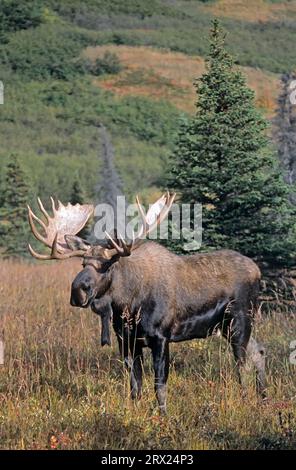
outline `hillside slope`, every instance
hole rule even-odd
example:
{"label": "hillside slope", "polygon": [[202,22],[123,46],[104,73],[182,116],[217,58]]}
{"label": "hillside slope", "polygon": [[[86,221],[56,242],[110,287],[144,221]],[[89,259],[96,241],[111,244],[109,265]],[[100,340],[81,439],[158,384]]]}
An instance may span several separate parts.
{"label": "hillside slope", "polygon": [[[204,71],[203,58],[207,52],[210,21],[217,14],[228,31],[228,46],[247,76],[248,84],[256,91],[256,103],[269,117],[273,115],[278,88],[279,73],[296,68],[294,45],[296,41],[295,1],[276,2],[270,1],[248,2],[247,14],[242,2],[226,0],[206,2],[189,0],[144,1],[90,0],[83,2],[76,0],[47,0],[42,2],[38,24],[29,25],[17,24],[7,32],[0,48],[1,78],[5,85],[5,104],[0,107],[0,159],[2,169],[9,154],[17,152],[32,182],[35,192],[47,200],[51,192],[64,201],[69,198],[74,179],[78,174],[90,200],[94,198],[94,188],[98,185],[100,146],[98,124],[103,123],[111,133],[116,156],[116,164],[122,176],[127,195],[132,198],[136,192],[142,192],[149,197],[157,188],[178,127],[178,119],[181,113],[194,111],[195,94],[192,81]],[[108,51],[117,55],[122,69],[115,74],[95,75],[85,55],[95,59]]]}
{"label": "hillside slope", "polygon": [[[96,85],[105,89],[112,91],[120,96],[130,95],[145,96],[156,100],[165,99],[172,103],[179,109],[192,114],[195,109],[196,94],[193,82],[205,72],[204,58],[197,56],[191,56],[184,54],[145,46],[135,47],[118,45],[106,45],[86,48],[84,55],[94,61],[99,57],[103,57],[106,52],[116,54],[123,66],[123,71],[113,76],[106,76],[95,80]],[[271,72],[249,67],[240,67],[245,75],[249,86],[255,91],[257,106],[269,115],[273,114],[276,104],[276,100],[279,90],[279,82],[278,75]]]}

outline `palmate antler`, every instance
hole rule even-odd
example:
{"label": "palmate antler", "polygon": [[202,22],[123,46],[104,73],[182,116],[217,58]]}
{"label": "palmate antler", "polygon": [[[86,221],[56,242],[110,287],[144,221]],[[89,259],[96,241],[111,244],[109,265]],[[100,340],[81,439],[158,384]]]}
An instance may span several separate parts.
{"label": "palmate antler", "polygon": [[133,241],[128,244],[125,242],[121,236],[119,236],[119,243],[112,238],[109,233],[105,232],[112,246],[117,252],[121,256],[129,256],[133,250],[137,247],[140,240],[144,238],[156,229],[167,216],[170,210],[176,196],[175,193],[171,195],[167,192],[152,205],[148,210],[146,216],[145,214],[139,200],[138,195],[136,198],[138,209],[141,216],[142,225],[136,237],[133,235]]}
{"label": "palmate antler", "polygon": [[[92,253],[92,247],[76,250],[72,250],[67,242],[66,238],[73,236],[80,232],[94,212],[94,207],[90,205],[71,204],[63,205],[59,200],[57,209],[53,197],[51,200],[53,216],[50,216],[45,209],[40,199],[38,197],[38,204],[41,211],[47,222],[45,222],[35,215],[28,205],[28,216],[31,229],[36,239],[51,248],[51,253],[47,255],[36,253],[30,245],[28,247],[31,254],[35,258],[43,260],[58,259],[65,259],[73,257],[96,257],[95,253]],[[109,247],[121,256],[129,256],[133,250],[138,246],[140,240],[143,239],[157,227],[166,217],[172,205],[175,198],[175,194],[171,195],[167,193],[160,198],[151,206],[146,215],[145,214],[137,196],[136,199],[139,212],[141,216],[142,224],[138,234],[133,237],[133,241],[129,244],[125,242],[121,236],[115,239],[106,232],[106,236],[109,241]],[[41,226],[46,236],[40,234],[35,225],[35,221]]]}
{"label": "palmate antler", "polygon": [[[59,200],[57,208],[53,199],[51,201],[53,216],[50,216],[45,209],[40,199],[38,198],[38,204],[41,211],[47,222],[45,222],[35,215],[28,205],[28,217],[31,229],[36,239],[40,241],[51,248],[51,255],[43,255],[35,252],[29,243],[28,247],[30,252],[33,257],[44,260],[55,259],[66,259],[72,257],[85,255],[85,250],[71,250],[68,246],[65,239],[65,235],[75,235],[81,231],[93,213],[94,209],[93,205],[81,205],[79,204],[73,205],[69,203],[65,206]],[[34,222],[36,222],[41,226],[46,236],[44,236],[39,233]]]}

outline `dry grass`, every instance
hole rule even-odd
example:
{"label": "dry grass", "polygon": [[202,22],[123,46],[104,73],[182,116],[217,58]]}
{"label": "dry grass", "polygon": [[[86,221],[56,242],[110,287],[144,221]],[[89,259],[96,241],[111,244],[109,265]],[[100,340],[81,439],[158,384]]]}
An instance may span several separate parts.
{"label": "dry grass", "polygon": [[218,16],[223,16],[233,18],[240,20],[245,20],[253,22],[260,22],[273,21],[290,18],[291,14],[295,16],[296,12],[296,1],[284,1],[276,3],[272,3],[265,0],[219,0],[215,3],[204,6],[204,10]]}
{"label": "dry grass", "polygon": [[[204,60],[200,57],[194,57],[179,53],[175,53],[144,46],[138,47],[110,45],[86,48],[84,54],[93,60],[101,56],[107,51],[117,54],[125,69],[120,74],[95,80],[99,86],[112,91],[120,96],[129,95],[137,95],[146,96],[153,99],[166,99],[182,110],[193,114],[195,108],[196,94],[193,83],[205,70]],[[276,74],[271,73],[249,67],[242,67],[242,71],[246,75],[248,84],[255,92],[257,105],[270,115],[274,112],[276,98],[278,94],[278,78]]]}
{"label": "dry grass", "polygon": [[268,350],[269,401],[264,405],[256,400],[250,374],[246,374],[247,394],[244,399],[233,375],[233,362],[224,343],[217,338],[172,345],[172,365],[169,383],[168,417],[160,419],[156,413],[151,368],[149,359],[145,368],[144,397],[137,406],[129,401],[127,378],[116,348],[101,348],[99,344],[99,319],[89,311],[69,308],[69,291],[71,280],[80,267],[78,261],[59,263],[32,265],[9,262],[0,262],[1,287],[0,328],[5,327],[6,365],[0,369],[0,448],[35,449],[165,449],[296,448],[295,366],[289,364],[289,343],[295,336],[296,318],[276,314],[258,322],[256,336],[264,340]]}

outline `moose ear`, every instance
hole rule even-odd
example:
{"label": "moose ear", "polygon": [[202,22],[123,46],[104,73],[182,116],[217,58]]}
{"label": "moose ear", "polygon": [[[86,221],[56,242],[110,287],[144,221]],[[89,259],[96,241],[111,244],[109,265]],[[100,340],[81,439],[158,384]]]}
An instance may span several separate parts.
{"label": "moose ear", "polygon": [[65,235],[65,239],[69,249],[74,250],[83,250],[87,251],[91,246],[87,241],[77,236],[71,235]]}

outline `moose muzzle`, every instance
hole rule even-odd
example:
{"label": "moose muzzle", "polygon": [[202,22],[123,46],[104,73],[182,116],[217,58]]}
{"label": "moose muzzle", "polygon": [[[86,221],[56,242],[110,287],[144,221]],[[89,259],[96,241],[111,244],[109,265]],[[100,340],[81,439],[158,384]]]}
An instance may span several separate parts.
{"label": "moose muzzle", "polygon": [[78,274],[74,280],[71,287],[71,293],[70,302],[71,306],[84,308],[88,307],[95,296],[95,287],[94,283],[91,278],[87,268],[86,268]]}

